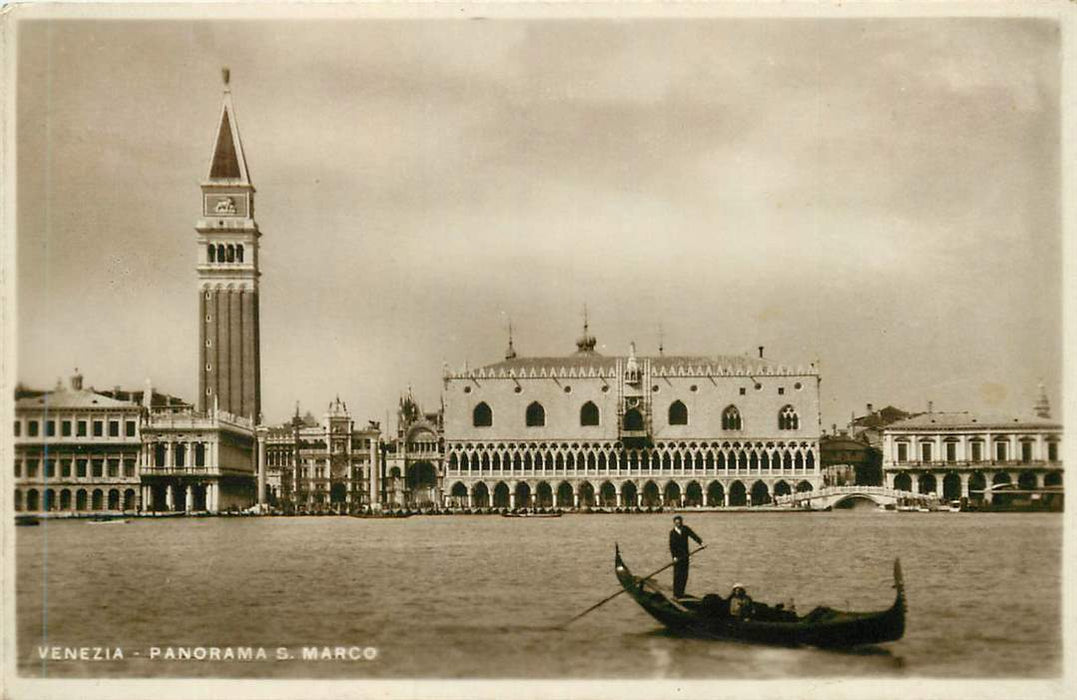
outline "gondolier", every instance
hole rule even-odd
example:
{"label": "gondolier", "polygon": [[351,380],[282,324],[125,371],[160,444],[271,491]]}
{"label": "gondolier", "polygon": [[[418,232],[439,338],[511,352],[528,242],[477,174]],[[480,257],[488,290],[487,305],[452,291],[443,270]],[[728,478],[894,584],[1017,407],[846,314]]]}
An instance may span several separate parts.
{"label": "gondolier", "polygon": [[678,515],[673,518],[674,525],[669,535],[669,542],[670,550],[674,563],[674,598],[680,598],[684,596],[689,570],[689,538],[694,539],[698,544],[703,545],[701,538],[689,527],[684,525],[682,516]]}

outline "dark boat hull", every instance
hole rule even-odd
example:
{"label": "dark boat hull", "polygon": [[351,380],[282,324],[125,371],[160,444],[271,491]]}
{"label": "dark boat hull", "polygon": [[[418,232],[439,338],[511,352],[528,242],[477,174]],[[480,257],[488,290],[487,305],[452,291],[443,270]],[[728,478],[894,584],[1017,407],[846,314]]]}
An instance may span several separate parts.
{"label": "dark boat hull", "polygon": [[897,592],[894,604],[888,609],[875,612],[845,612],[824,608],[817,608],[807,615],[798,617],[789,612],[772,614],[783,620],[737,619],[729,616],[721,598],[709,596],[704,599],[673,599],[652,581],[633,575],[624,563],[618,549],[615,561],[615,572],[625,591],[647,612],[671,631],[688,636],[735,640],[776,645],[805,645],[834,648],[877,644],[899,640],[904,634],[906,605],[899,563],[895,561],[894,575]]}

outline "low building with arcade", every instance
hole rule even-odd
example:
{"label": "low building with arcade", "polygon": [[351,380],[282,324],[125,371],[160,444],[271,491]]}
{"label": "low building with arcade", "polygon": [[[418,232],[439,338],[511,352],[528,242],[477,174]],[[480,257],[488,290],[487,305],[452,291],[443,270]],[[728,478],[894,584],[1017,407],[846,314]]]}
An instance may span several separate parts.
{"label": "low building with arcade", "polygon": [[890,488],[935,496],[943,500],[969,499],[973,501],[992,500],[992,492],[1001,488],[1015,488],[1031,493],[1051,488],[1061,488],[1063,481],[1063,465],[1061,455],[1062,423],[1052,419],[1041,403],[1036,415],[1015,415],[967,412],[928,412],[887,426],[883,433],[883,468],[886,485]]}
{"label": "low building with arcade", "polygon": [[821,487],[819,387],[820,377],[814,365],[795,367],[768,360],[763,354],[725,356],[637,355],[633,345],[625,356],[604,356],[596,351],[596,340],[586,325],[573,354],[557,357],[519,357],[510,339],[503,362],[444,374],[444,438],[446,501],[450,506],[478,508],[573,507],[722,507],[770,503],[774,496]]}
{"label": "low building with arcade", "polygon": [[104,390],[83,386],[83,376],[76,370],[66,386],[60,383],[51,391],[16,388],[14,433],[15,455],[14,474],[15,478],[14,505],[16,511],[66,515],[137,511],[145,508],[148,501],[141,484],[144,467],[142,443],[145,425],[151,412],[188,406],[177,398],[156,392],[148,386],[145,390],[126,390],[120,387]]}

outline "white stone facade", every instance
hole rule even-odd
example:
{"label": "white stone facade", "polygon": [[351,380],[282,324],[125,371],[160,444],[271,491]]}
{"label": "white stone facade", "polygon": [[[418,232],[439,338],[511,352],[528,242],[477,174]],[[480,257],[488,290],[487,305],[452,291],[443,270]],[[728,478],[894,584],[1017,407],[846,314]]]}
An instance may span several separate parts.
{"label": "white stone facade", "polygon": [[738,505],[767,503],[774,495],[821,486],[819,463],[819,376],[814,367],[786,367],[760,358],[653,356],[604,357],[593,351],[594,341],[586,335],[577,344],[580,351],[567,357],[517,358],[511,347],[506,361],[473,370],[444,373],[446,502],[458,506],[528,507]]}
{"label": "white stone facade", "polygon": [[931,412],[886,426],[883,433],[883,467],[885,482],[888,487],[930,495],[946,500],[965,498],[980,499],[994,487],[1009,483],[1028,491],[1062,485],[1062,425],[1048,418],[1000,416],[966,413]]}

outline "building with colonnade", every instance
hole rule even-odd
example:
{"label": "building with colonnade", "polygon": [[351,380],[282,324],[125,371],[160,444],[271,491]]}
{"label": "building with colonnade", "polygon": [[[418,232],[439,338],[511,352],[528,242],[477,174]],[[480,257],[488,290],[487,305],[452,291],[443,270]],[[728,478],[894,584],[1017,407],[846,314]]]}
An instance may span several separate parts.
{"label": "building with colonnade", "polygon": [[819,377],[815,366],[790,367],[766,359],[760,347],[758,356],[637,356],[633,344],[627,356],[601,356],[586,323],[575,353],[561,357],[518,357],[511,340],[503,362],[444,374],[444,462],[447,505],[459,507],[573,507],[736,506],[768,503],[774,496],[821,487]]}
{"label": "building with colonnade", "polygon": [[935,496],[944,500],[973,499],[990,499],[991,491],[1008,484],[1029,492],[1063,485],[1063,466],[1061,455],[1062,423],[1051,419],[1045,399],[1041,398],[1035,416],[1020,416],[965,412],[928,412],[887,426],[883,432],[883,471],[887,487]]}

